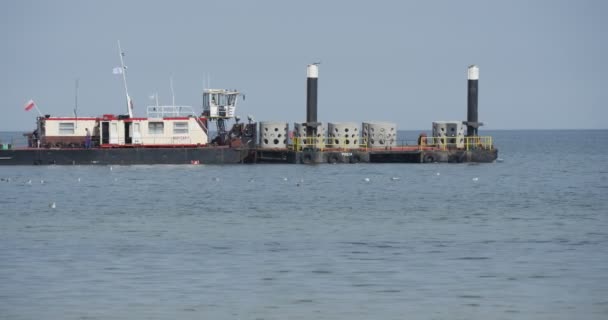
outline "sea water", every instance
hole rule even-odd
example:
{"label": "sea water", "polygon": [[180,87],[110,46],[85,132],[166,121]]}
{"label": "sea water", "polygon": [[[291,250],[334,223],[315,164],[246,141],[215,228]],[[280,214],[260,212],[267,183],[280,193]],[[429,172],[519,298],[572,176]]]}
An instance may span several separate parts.
{"label": "sea water", "polygon": [[499,162],[488,164],[411,164],[107,166],[0,166],[0,319],[608,319],[608,130],[582,131],[491,131],[499,151]]}

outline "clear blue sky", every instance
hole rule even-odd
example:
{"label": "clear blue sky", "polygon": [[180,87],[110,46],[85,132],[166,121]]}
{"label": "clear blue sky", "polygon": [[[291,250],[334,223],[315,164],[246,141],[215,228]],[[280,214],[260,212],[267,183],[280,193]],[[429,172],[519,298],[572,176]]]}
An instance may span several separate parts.
{"label": "clear blue sky", "polygon": [[319,1],[115,1],[51,1],[10,0],[0,2],[0,33],[1,51],[0,98],[3,114],[0,118],[0,131],[33,129],[36,111],[23,112],[23,105],[32,97],[44,113],[70,116],[74,105],[74,79],[80,78],[79,116],[126,112],[122,80],[111,72],[119,63],[117,40],[121,40],[128,68],[129,91],[134,100],[136,115],[143,116],[151,94],[158,91],[161,102],[170,103],[169,76],[173,75],[177,104],[200,106],[204,80],[210,75],[212,87],[239,89],[248,95],[237,112],[242,115],[253,114],[257,120],[305,121],[305,70],[308,63],[321,61],[319,80],[319,120],[326,122],[380,120],[397,122],[399,129],[430,129],[433,120],[464,120],[466,116],[466,67],[472,63],[480,66],[479,116],[488,129],[608,128],[608,1]]}

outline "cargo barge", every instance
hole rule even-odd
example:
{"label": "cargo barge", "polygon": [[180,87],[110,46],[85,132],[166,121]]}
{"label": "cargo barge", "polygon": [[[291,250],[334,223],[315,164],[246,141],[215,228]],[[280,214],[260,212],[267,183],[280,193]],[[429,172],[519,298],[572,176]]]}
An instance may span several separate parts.
{"label": "cargo barge", "polygon": [[[492,162],[497,159],[497,151],[490,136],[478,136],[478,128],[483,124],[478,121],[478,91],[479,69],[475,65],[468,67],[468,105],[466,121],[436,121],[432,123],[432,135],[421,134],[414,144],[398,143],[396,124],[388,122],[365,122],[361,124],[346,122],[325,124],[317,120],[318,64],[307,65],[307,83],[306,122],[296,123],[291,131],[287,122],[255,122],[250,116],[245,124],[236,114],[237,102],[242,95],[237,90],[207,89],[203,91],[202,113],[198,114],[190,106],[148,106],[146,117],[134,117],[131,99],[127,90],[124,64],[120,55],[127,102],[127,115],[106,114],[98,117],[57,117],[40,114],[36,121],[36,129],[27,135],[27,147],[15,147],[9,144],[2,144],[0,150],[0,165],[125,165],[148,164],[221,164],[266,163],[315,164],[328,163],[433,163]],[[209,124],[215,124],[216,135],[210,140]]]}

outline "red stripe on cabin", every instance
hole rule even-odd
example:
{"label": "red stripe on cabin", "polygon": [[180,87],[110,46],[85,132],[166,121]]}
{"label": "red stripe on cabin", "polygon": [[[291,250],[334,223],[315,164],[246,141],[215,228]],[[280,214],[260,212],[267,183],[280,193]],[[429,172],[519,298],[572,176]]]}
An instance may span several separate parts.
{"label": "red stripe on cabin", "polygon": [[125,122],[141,121],[145,121],[150,119],[148,118],[129,118],[127,119],[121,119]]}
{"label": "red stripe on cabin", "polygon": [[44,120],[61,121],[67,121],[86,120],[99,120],[99,118],[80,117],[77,118],[73,117],[60,118],[58,117],[50,117],[52,118],[47,118]]}

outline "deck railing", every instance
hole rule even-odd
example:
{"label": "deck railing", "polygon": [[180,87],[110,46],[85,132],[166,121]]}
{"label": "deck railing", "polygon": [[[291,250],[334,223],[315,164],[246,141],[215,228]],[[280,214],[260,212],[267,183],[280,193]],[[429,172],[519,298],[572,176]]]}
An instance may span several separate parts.
{"label": "deck railing", "polygon": [[[468,150],[483,149],[490,150],[494,148],[493,141],[491,136],[478,136],[474,137],[423,137],[417,140],[400,139],[395,141],[395,143],[384,146],[380,145],[370,145],[365,138],[355,138],[313,137],[293,137],[288,145],[288,149],[296,151],[300,151],[304,149],[313,148],[323,150],[388,150],[401,150],[405,149],[412,150],[444,150],[453,149]],[[354,144],[355,139],[359,144]]]}
{"label": "deck railing", "polygon": [[150,118],[155,118],[176,117],[181,117],[196,116],[196,115],[192,106],[147,106],[147,116]]}

